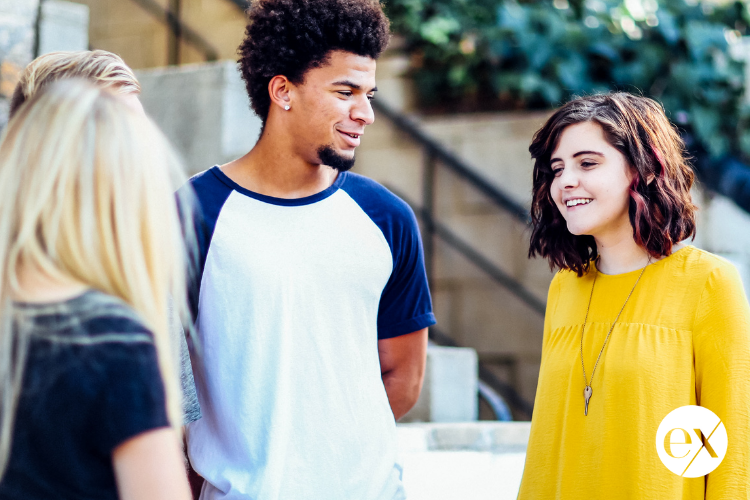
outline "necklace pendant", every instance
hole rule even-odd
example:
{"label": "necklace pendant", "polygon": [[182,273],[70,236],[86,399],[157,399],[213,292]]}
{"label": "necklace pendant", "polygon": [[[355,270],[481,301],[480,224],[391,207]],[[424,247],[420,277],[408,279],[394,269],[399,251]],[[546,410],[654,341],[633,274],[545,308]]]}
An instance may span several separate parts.
{"label": "necklace pendant", "polygon": [[588,411],[589,401],[592,395],[593,391],[593,390],[590,385],[587,385],[584,390],[585,406],[585,416],[587,416]]}

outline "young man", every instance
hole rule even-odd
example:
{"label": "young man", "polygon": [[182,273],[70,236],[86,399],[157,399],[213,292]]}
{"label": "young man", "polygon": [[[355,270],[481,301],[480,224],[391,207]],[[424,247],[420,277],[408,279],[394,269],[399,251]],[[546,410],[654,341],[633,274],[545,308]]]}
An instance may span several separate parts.
{"label": "young man", "polygon": [[244,157],[191,178],[201,210],[201,276],[192,296],[203,354],[193,361],[203,418],[188,427],[188,451],[194,469],[205,478],[201,499],[306,500],[388,500],[405,498],[396,461],[395,421],[415,404],[423,379],[428,326],[435,324],[423,262],[421,243],[415,217],[407,205],[377,183],[347,171],[354,164],[354,152],[367,125],[375,120],[370,102],[375,92],[375,61],[389,41],[388,21],[376,0],[264,0],[253,3],[239,61],[253,108],[265,124],[257,145]]}

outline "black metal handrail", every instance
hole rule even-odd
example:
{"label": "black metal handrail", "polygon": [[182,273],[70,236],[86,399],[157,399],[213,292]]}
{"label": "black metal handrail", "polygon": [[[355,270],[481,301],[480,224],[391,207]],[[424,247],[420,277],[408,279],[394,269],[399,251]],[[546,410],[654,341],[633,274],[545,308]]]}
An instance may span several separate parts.
{"label": "black metal handrail", "polygon": [[524,224],[528,224],[530,220],[529,211],[510,196],[490,183],[458,157],[432,138],[407,116],[395,110],[380,100],[373,100],[373,108],[384,116],[400,130],[404,132],[424,149],[429,157],[433,156],[488,197],[496,204]]}
{"label": "black metal handrail", "polygon": [[[434,220],[426,209],[418,207],[402,193],[391,186],[385,186],[412,207],[422,220],[424,229],[430,228],[433,234],[462,255],[478,267],[491,278],[513,293],[535,311],[544,315],[545,304],[537,298],[519,282],[484,257],[444,225]],[[533,410],[533,404],[527,401],[510,385],[500,380],[489,368],[490,363],[479,361],[479,378],[504,398],[507,403],[530,418]],[[431,327],[429,331],[430,339],[440,345],[454,347],[462,347],[452,337],[436,327]]]}
{"label": "black metal handrail", "polygon": [[427,232],[436,236],[449,246],[461,254],[493,280],[508,290],[533,310],[541,315],[545,314],[546,304],[538,298],[520,282],[485,257],[443,223],[436,220],[427,208],[418,206],[400,191],[390,185],[385,186],[409,205],[422,220],[423,226]]}
{"label": "black metal handrail", "polygon": [[145,10],[163,24],[167,25],[177,40],[183,40],[195,48],[204,55],[206,61],[216,61],[219,57],[219,51],[211,44],[198,32],[186,24],[174,13],[169,9],[165,8],[153,0],[131,0]]}
{"label": "black metal handrail", "polygon": [[[387,187],[412,207],[415,213],[419,215],[425,235],[424,242],[425,264],[430,281],[433,282],[434,250],[434,237],[456,251],[472,263],[493,280],[518,298],[538,314],[544,315],[546,305],[525,286],[487,258],[470,244],[457,235],[446,225],[437,220],[435,216],[435,180],[438,161],[490,199],[494,204],[525,226],[531,222],[528,210],[481,176],[472,168],[432,138],[409,118],[380,101],[373,101],[373,107],[380,114],[385,116],[394,126],[421,146],[425,154],[423,173],[423,196],[422,205],[418,206],[391,186]],[[479,378],[504,398],[516,411],[531,417],[534,405],[527,401],[510,385],[500,380],[490,368],[488,363],[479,361]],[[439,345],[460,346],[453,338],[433,326],[430,330],[430,338]]]}
{"label": "black metal handrail", "polygon": [[239,8],[244,12],[249,6],[249,1],[247,0],[226,0],[235,5]]}
{"label": "black metal handrail", "polygon": [[[373,101],[373,108],[382,114],[398,128],[421,146],[426,153],[423,180],[423,205],[419,207],[400,193],[396,193],[410,204],[415,212],[421,215],[424,230],[427,235],[435,235],[459,252],[494,280],[512,293],[538,313],[544,315],[546,305],[521,283],[493,263],[468,243],[461,239],[446,226],[435,219],[434,198],[436,164],[440,162],[484,194],[501,209],[513,216],[519,222],[525,225],[531,223],[528,210],[481,176],[471,167],[424,132],[419,125],[400,112],[396,111],[380,101]],[[433,277],[434,252],[432,239],[428,237],[424,239],[425,262],[429,279]]]}

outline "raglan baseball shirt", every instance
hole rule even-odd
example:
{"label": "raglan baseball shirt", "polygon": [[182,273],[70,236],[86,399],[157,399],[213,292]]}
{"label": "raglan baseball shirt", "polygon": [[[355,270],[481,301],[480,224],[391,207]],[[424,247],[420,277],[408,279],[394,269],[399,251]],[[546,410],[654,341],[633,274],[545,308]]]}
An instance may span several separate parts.
{"label": "raglan baseball shirt", "polygon": [[396,451],[395,422],[381,378],[377,341],[415,332],[435,323],[424,267],[421,242],[415,217],[408,205],[374,181],[350,172],[340,173],[334,184],[320,193],[300,199],[279,199],[252,192],[233,182],[216,166],[190,179],[199,205],[200,275],[191,292],[200,342],[200,354],[192,361],[203,418],[188,425],[189,456],[196,471],[206,479],[201,498],[212,500],[389,500],[405,498]]}

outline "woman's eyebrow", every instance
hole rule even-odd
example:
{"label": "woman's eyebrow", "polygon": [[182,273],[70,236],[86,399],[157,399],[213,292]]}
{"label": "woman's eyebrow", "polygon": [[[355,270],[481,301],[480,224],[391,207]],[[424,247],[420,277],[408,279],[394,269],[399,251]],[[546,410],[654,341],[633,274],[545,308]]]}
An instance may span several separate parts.
{"label": "woman's eyebrow", "polygon": [[[574,154],[572,158],[575,158],[579,156],[589,154],[603,157],[606,156],[602,153],[594,151],[584,150],[586,151],[580,151]],[[554,158],[550,159],[550,164],[551,164],[558,161],[564,161],[560,158]]]}
{"label": "woman's eyebrow", "polygon": [[574,154],[573,156],[574,158],[582,155],[589,154],[596,155],[604,157],[605,155],[602,153],[594,151],[590,151],[586,150],[588,151],[580,151]]}

